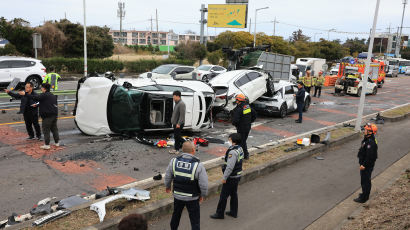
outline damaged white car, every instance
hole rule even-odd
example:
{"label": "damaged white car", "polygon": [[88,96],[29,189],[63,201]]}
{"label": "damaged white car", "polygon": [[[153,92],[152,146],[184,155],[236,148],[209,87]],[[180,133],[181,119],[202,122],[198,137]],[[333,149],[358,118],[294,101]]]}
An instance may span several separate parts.
{"label": "damaged white car", "polygon": [[182,95],[182,99],[186,105],[185,125],[183,129],[199,129],[205,127],[210,124],[210,109],[215,99],[215,95],[213,89],[205,83],[198,81],[181,81],[162,79],[153,80],[151,79],[121,79],[113,81],[103,77],[89,77],[79,81],[76,101],[76,105],[74,110],[75,122],[80,131],[88,135],[103,135],[115,133],[122,134],[134,134],[147,131],[168,130],[172,130],[171,119],[174,104],[172,95],[175,90],[181,91]]}

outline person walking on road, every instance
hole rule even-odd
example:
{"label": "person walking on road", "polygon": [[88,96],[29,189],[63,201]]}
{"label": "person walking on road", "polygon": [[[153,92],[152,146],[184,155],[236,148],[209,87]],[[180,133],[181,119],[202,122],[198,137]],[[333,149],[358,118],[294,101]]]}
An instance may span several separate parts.
{"label": "person walking on road", "polygon": [[247,147],[247,139],[251,129],[251,123],[255,121],[256,119],[256,112],[252,110],[244,94],[238,94],[236,97],[236,103],[237,105],[232,112],[232,124],[236,127],[237,131],[241,136],[241,141],[240,145],[242,148],[244,152],[245,159],[249,159],[249,153]]}
{"label": "person walking on road", "polygon": [[[36,138],[37,140],[41,140],[41,131],[38,119],[38,109],[37,105],[38,102],[29,97],[29,95],[37,95],[35,91],[33,91],[33,85],[31,82],[27,82],[25,86],[25,90],[24,90],[26,95],[21,95],[17,93],[11,92],[10,90],[6,89],[5,90],[6,93],[12,97],[21,100],[20,108],[20,112],[21,114],[22,112],[25,123],[26,128],[28,135],[27,140],[31,140],[35,139],[35,135],[36,133]],[[35,133],[34,135],[33,127],[34,126]]]}
{"label": "person walking on road", "polygon": [[[323,75],[323,72],[319,72],[319,75],[317,79],[316,80],[314,86],[315,84],[314,96],[312,97],[316,97],[320,98],[323,84],[324,84],[325,79]],[[317,95],[318,92],[318,96]]]}
{"label": "person walking on road", "polygon": [[182,155],[171,160],[167,168],[165,176],[165,185],[167,194],[171,192],[171,183],[173,183],[174,208],[170,224],[171,230],[177,230],[179,226],[181,215],[184,208],[186,206],[188,211],[192,230],[200,230],[200,204],[203,200],[203,197],[207,195],[208,191],[208,176],[205,168],[198,158],[195,155],[195,146],[190,142],[184,142],[182,148]]}
{"label": "person walking on road", "polygon": [[55,91],[58,90],[58,80],[61,78],[60,75],[54,72],[55,70],[55,68],[53,67],[50,68],[51,73],[48,73],[45,77],[43,81],[43,83],[47,83],[50,84],[51,88],[51,90]]}
{"label": "person walking on road", "polygon": [[181,92],[179,91],[174,91],[173,94],[173,99],[175,103],[171,119],[171,122],[173,126],[174,132],[174,141],[175,141],[174,145],[175,149],[170,151],[168,151],[172,154],[179,154],[179,151],[184,141],[184,139],[182,139],[181,133],[183,129],[185,121],[185,117],[186,109],[185,103],[181,100]]}
{"label": "person walking on road", "polygon": [[364,138],[362,142],[358,153],[359,165],[361,181],[362,192],[358,198],[354,199],[355,202],[361,203],[365,203],[369,198],[371,190],[371,176],[376,160],[378,156],[378,145],[375,136],[378,130],[376,125],[368,123],[364,127]]}
{"label": "person walking on road", "polygon": [[[218,203],[217,209],[215,214],[209,216],[214,219],[224,219],[224,213],[229,216],[237,219],[238,211],[238,196],[237,191],[239,182],[241,177],[244,154],[243,150],[239,145],[241,142],[241,136],[236,133],[229,135],[229,142],[230,146],[226,152],[224,159],[225,163],[222,168],[223,175],[222,182],[222,189],[220,195],[220,199]],[[231,197],[230,202],[230,211],[225,213],[227,202],[229,196]]]}
{"label": "person walking on road", "polygon": [[47,83],[42,83],[41,88],[42,94],[39,95],[27,94],[24,91],[20,91],[19,94],[23,96],[26,95],[30,98],[33,100],[39,101],[39,107],[40,115],[43,120],[42,122],[42,126],[44,137],[45,144],[39,148],[46,150],[50,150],[50,130],[53,136],[55,142],[55,146],[60,146],[59,141],[59,135],[57,125],[58,108],[57,101],[57,97],[50,92],[51,85]]}
{"label": "person walking on road", "polygon": [[299,82],[298,85],[298,91],[294,96],[296,97],[297,109],[299,114],[299,118],[296,120],[294,121],[297,123],[302,123],[302,117],[304,106],[305,94],[305,90],[303,84]]}
{"label": "person walking on road", "polygon": [[310,94],[313,81],[312,76],[311,78],[311,73],[310,71],[306,71],[306,75],[303,79],[303,83],[305,88],[305,91],[309,93]]}

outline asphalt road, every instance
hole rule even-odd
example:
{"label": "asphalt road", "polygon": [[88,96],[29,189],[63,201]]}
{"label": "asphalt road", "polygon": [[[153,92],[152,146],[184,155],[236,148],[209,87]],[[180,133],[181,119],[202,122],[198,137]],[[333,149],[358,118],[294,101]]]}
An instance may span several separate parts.
{"label": "asphalt road", "polygon": [[[271,174],[242,185],[238,188],[239,204],[238,220],[227,216],[222,220],[213,220],[208,217],[215,212],[219,198],[219,196],[214,196],[204,201],[201,207],[201,229],[238,229],[245,230],[262,229],[271,230],[275,229],[286,230],[304,229],[327,211],[359,189],[360,185],[359,167],[357,157],[357,151],[360,146],[360,138],[319,154],[325,160],[317,160],[312,157],[278,170]],[[410,144],[407,138],[410,134],[410,129],[402,127],[410,127],[410,119],[404,122],[396,123],[389,123],[385,125],[379,125],[379,133],[377,137],[379,144],[379,156],[374,170],[373,177],[382,172],[396,161],[410,152]],[[169,229],[169,223],[171,216],[169,215],[151,223],[149,227],[152,230],[158,230]],[[190,229],[190,223],[186,210],[181,219],[180,229]],[[229,202],[226,210],[229,211]]]}
{"label": "asphalt road", "polygon": [[[16,114],[17,110],[8,110],[0,114],[0,172],[3,176],[0,180],[0,192],[3,196],[0,200],[0,219],[4,219],[13,212],[24,215],[38,201],[47,197],[54,196],[61,199],[71,195],[84,193],[89,195],[103,189],[107,186],[118,186],[151,177],[160,172],[164,172],[169,160],[174,156],[167,153],[169,149],[159,149],[152,146],[143,145],[131,139],[82,136],[74,124],[71,112],[60,111],[60,118],[58,125],[61,136],[61,142],[67,145],[58,148],[53,147],[51,151],[43,151],[38,148],[43,142],[25,140],[26,133],[22,116]],[[283,119],[259,116],[251,132],[248,142],[249,147],[256,146],[355,118],[357,113],[358,97],[345,96],[339,97],[332,95],[333,88],[325,89],[321,98],[313,98],[313,103],[308,112],[304,114],[304,124],[298,124],[294,122],[296,114],[292,114]],[[368,96],[366,101],[365,114],[370,114],[410,102],[410,77],[401,77],[387,80],[385,85],[376,96]],[[210,138],[225,142],[228,134],[235,131],[229,122],[223,121],[217,121],[213,129],[207,129],[197,133],[186,133],[186,135]],[[200,148],[198,154],[202,161],[210,160],[223,155],[226,149],[226,145],[211,143],[209,147]],[[165,139],[170,133],[156,133],[146,136],[155,139]],[[76,82],[63,82],[62,89],[74,89]]]}

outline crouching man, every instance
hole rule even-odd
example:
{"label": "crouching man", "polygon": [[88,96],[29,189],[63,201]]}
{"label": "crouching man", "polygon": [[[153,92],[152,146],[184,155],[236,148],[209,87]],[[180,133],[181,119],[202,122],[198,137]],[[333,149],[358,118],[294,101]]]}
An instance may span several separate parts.
{"label": "crouching man", "polygon": [[199,204],[203,201],[203,197],[207,195],[208,189],[208,178],[205,167],[195,155],[195,146],[190,142],[185,142],[182,146],[182,155],[171,160],[166,171],[165,180],[166,193],[171,193],[171,182],[173,182],[174,210],[170,224],[171,230],[175,230],[178,229],[182,211],[186,205],[188,211],[192,230],[200,230],[200,208]]}

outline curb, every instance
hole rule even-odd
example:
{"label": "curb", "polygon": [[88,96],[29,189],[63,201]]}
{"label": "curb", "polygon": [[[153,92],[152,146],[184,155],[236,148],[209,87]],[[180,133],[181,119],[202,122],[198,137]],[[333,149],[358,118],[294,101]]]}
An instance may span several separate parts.
{"label": "curb", "polygon": [[[313,155],[331,148],[345,143],[345,142],[353,140],[359,137],[360,133],[356,131],[355,133],[346,135],[330,142],[328,145],[322,145],[299,151],[289,155],[281,157],[261,165],[248,170],[245,170],[241,178],[240,183],[241,184],[254,180],[260,177],[271,173],[276,170],[289,165]],[[83,228],[83,230],[112,230],[117,229],[117,226],[120,220],[131,213],[138,213],[144,215],[147,220],[151,220],[155,217],[163,216],[170,213],[172,211],[173,203],[173,198],[168,198],[146,206],[145,207],[136,209],[124,214],[95,225]],[[217,194],[222,186],[221,182],[216,183],[210,181],[208,191],[208,197]],[[265,149],[260,152],[266,151],[268,149]]]}
{"label": "curb", "polygon": [[400,116],[392,117],[387,117],[382,115],[381,117],[386,121],[391,122],[398,122],[406,119],[410,117],[410,113],[405,114]]}

